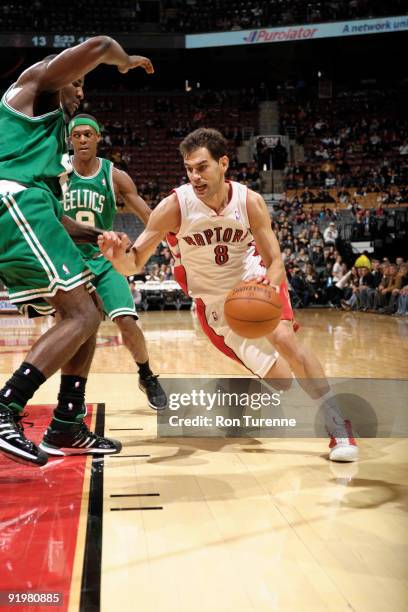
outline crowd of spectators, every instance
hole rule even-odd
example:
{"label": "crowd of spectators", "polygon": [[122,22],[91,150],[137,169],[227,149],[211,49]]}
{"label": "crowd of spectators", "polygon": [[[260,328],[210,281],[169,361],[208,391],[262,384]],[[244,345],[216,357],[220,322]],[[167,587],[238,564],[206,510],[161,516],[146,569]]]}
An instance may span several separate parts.
{"label": "crowd of spectators", "polygon": [[[389,231],[389,222],[393,213],[387,205],[392,204],[402,207],[408,200],[408,195],[404,146],[386,136],[391,128],[396,138],[406,138],[404,123],[388,125],[384,117],[387,111],[374,102],[372,109],[377,115],[373,118],[368,111],[359,119],[361,132],[370,135],[374,128],[389,144],[382,153],[385,167],[393,170],[393,164],[399,162],[401,182],[396,176],[380,170],[383,181],[358,182],[355,161],[348,148],[352,139],[336,142],[337,132],[344,129],[348,135],[347,114],[357,101],[352,96],[333,103],[306,103],[296,126],[307,155],[320,144],[315,139],[333,140],[333,145],[324,142],[330,158],[306,163],[312,171],[320,173],[316,182],[309,180],[308,173],[303,180],[300,164],[287,165],[284,173],[288,190],[279,202],[273,222],[282,250],[295,305],[299,307],[328,305],[334,307],[405,313],[406,285],[402,267],[400,276],[402,284],[383,298],[376,297],[381,288],[372,292],[358,286],[369,283],[372,275],[352,267],[355,258],[342,241],[340,230],[346,215],[351,227],[350,238],[371,240],[385,237]],[[245,90],[234,96],[225,92],[197,92],[192,96],[165,96],[150,98],[142,112],[143,123],[134,120],[135,113],[124,108],[119,118],[112,113],[119,103],[116,98],[113,110],[109,99],[94,99],[89,112],[105,115],[101,154],[107,155],[133,175],[140,193],[153,209],[167,194],[170,188],[187,181],[177,149],[180,139],[192,129],[207,123],[221,127],[216,121],[232,116],[237,117],[243,108],[253,112],[259,101],[258,91]],[[239,163],[235,150],[241,141],[241,125],[235,120],[222,126],[230,142],[230,162],[229,179],[240,181],[256,191],[262,191],[261,173],[271,154],[262,138],[256,140],[256,161],[248,164]],[[170,280],[172,265],[170,251],[162,244],[144,271],[143,280]],[[368,147],[359,162],[359,168],[379,168],[378,148]],[[337,174],[342,180],[330,182],[323,164],[337,164]],[[142,176],[137,174],[143,153],[150,152],[149,165]],[[173,162],[177,163],[176,174],[171,177],[161,170]],[[324,130],[315,116],[321,112],[326,123]],[[387,279],[388,272],[381,263],[381,271]],[[166,149],[157,148],[161,137]],[[339,159],[339,150],[344,152],[343,160]],[[283,120],[291,120],[290,115],[284,115]],[[376,272],[377,262],[370,263]],[[276,154],[272,162],[276,169]],[[157,172],[152,171],[158,161]],[[174,152],[168,155],[170,146]]]}
{"label": "crowd of spectators", "polygon": [[[294,304],[298,308],[307,307],[311,305],[326,305],[347,310],[358,310],[400,315],[408,315],[408,265],[401,256],[393,264],[386,258],[381,262],[375,258],[371,260],[367,252],[357,258],[350,253],[340,239],[335,219],[337,214],[329,209],[318,213],[311,210],[306,212],[301,207],[289,209],[284,202],[279,208],[273,220],[272,225],[280,244]],[[326,225],[325,230],[321,231],[322,225]],[[340,252],[347,253],[344,257]]]}
{"label": "crowd of spectators", "polygon": [[358,188],[358,195],[374,192],[387,194],[387,199],[396,203],[407,200],[407,191],[400,189],[408,184],[408,122],[405,111],[404,95],[395,91],[385,92],[366,92],[360,91],[330,99],[303,99],[299,92],[283,93],[280,98],[280,110],[281,132],[290,134],[304,150],[304,161],[286,166],[285,170],[286,188],[291,189],[302,189],[306,187],[317,187],[345,189]]}
{"label": "crowd of spectators", "polygon": [[[296,308],[328,306],[345,310],[358,310],[400,316],[408,316],[408,264],[401,256],[391,263],[387,257],[381,261],[372,257],[366,252],[357,257],[351,251],[348,245],[341,239],[339,229],[339,213],[336,208],[324,208],[319,211],[304,207],[299,199],[296,203],[285,195],[275,208],[272,218],[272,226],[280,244],[290,289],[291,298]],[[172,279],[173,260],[167,245],[163,242],[159,246],[138,280],[155,280],[160,281]]]}
{"label": "crowd of spectators", "polygon": [[407,8],[404,0],[388,0],[384,3],[377,0],[342,0],[325,2],[316,0],[223,0],[208,0],[204,3],[197,0],[159,0],[148,2],[141,2],[129,0],[88,0],[85,4],[80,0],[70,0],[68,11],[64,0],[35,0],[30,3],[30,11],[27,11],[27,3],[20,0],[2,2],[0,9],[0,31],[29,31],[57,33],[74,32],[100,33],[106,30],[108,23],[110,31],[119,32],[130,32],[140,29],[140,23],[144,31],[148,31],[147,24],[154,30],[159,27],[163,32],[191,33],[209,31],[224,31],[320,22],[406,14]]}
{"label": "crowd of spectators", "polygon": [[390,0],[386,3],[373,0],[342,0],[325,2],[313,0],[269,0],[268,2],[257,0],[208,0],[204,3],[194,0],[173,0],[162,3],[161,24],[163,31],[182,32],[190,33],[210,31],[226,31],[322,22],[405,14],[407,9],[406,3],[402,0]]}
{"label": "crowd of spectators", "polygon": [[222,130],[228,141],[231,173],[231,177],[247,182],[255,189],[260,187],[259,175],[254,163],[245,168],[239,166],[235,149],[242,143],[243,130],[247,128],[252,135],[256,128],[260,92],[252,88],[243,88],[237,91],[195,89],[194,91],[160,96],[145,95],[135,96],[123,95],[112,97],[90,95],[83,105],[83,112],[94,114],[100,123],[102,139],[99,145],[99,154],[112,160],[119,167],[129,172],[136,182],[140,191],[152,208],[176,185],[186,181],[184,169],[178,150],[181,139],[194,129],[203,125],[208,125]]}
{"label": "crowd of spectators", "polygon": [[347,280],[348,289],[341,301],[341,307],[345,310],[358,310],[400,316],[408,316],[408,265],[401,257],[397,257],[395,263],[390,263],[387,257],[381,262],[375,259],[369,262],[369,267],[354,267],[349,271],[350,276]]}
{"label": "crowd of spectators", "polygon": [[[141,22],[159,20],[159,5],[150,2],[146,3],[126,0],[117,0],[113,2],[109,0],[88,0],[84,2],[80,0],[70,0],[69,5],[63,0],[32,0],[27,11],[27,3],[23,0],[15,0],[0,3],[0,32],[26,32],[57,33],[61,35],[75,33],[90,35],[108,31],[115,32],[131,32],[138,29]],[[151,15],[151,10],[154,6],[157,10]]]}

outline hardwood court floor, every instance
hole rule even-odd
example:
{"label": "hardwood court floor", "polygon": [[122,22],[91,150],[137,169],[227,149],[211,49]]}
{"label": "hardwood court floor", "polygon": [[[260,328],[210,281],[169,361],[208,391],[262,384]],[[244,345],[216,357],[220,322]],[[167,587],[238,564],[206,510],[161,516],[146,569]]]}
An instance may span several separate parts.
{"label": "hardwood court floor", "polygon": [[[156,419],[138,388],[132,360],[118,340],[114,324],[103,323],[87,393],[88,401],[106,403],[105,434],[121,438],[124,446],[121,456],[105,458],[103,501],[103,530],[101,602],[102,612],[230,611],[274,610],[283,611],[402,611],[408,607],[407,486],[408,443],[402,438],[363,439],[360,443],[361,459],[358,464],[340,465],[326,461],[327,443],[326,439],[156,439]],[[408,378],[408,320],[324,310],[297,312],[302,328],[299,336],[319,355],[330,377]],[[154,370],[170,376],[244,376],[245,370],[216,351],[207,341],[191,313],[167,311],[163,313],[146,313],[141,316]],[[3,317],[0,321],[0,383],[21,362],[27,346],[47,324]],[[33,400],[37,403],[54,403],[58,387],[57,375],[41,388]],[[118,511],[113,508],[137,507],[161,507],[161,510]],[[73,596],[70,610],[78,610],[77,598]]]}

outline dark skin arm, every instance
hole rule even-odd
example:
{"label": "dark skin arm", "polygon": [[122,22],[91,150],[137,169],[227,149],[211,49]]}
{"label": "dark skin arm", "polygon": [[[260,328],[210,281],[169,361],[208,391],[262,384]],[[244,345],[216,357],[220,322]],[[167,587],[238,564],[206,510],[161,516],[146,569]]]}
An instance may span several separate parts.
{"label": "dark skin arm", "polygon": [[[103,230],[77,221],[65,215],[61,216],[61,222],[67,232],[75,243],[80,244],[87,243],[97,245],[98,243],[98,236],[103,235],[104,231]],[[120,232],[111,232],[115,235],[129,248],[131,244],[127,234]]]}
{"label": "dark skin arm", "polygon": [[116,168],[113,169],[113,182],[116,196],[122,198],[128,208],[146,225],[152,211],[151,210],[143,199],[138,194],[136,186],[131,178],[127,173]]}
{"label": "dark skin arm", "polygon": [[97,244],[98,236],[103,234],[103,230],[99,229],[83,223],[75,221],[75,220],[65,215],[61,216],[61,222],[67,232],[75,243],[84,243]]}
{"label": "dark skin arm", "polygon": [[30,116],[54,110],[58,106],[60,90],[79,80],[79,85],[82,89],[83,77],[88,73],[101,64],[117,65],[119,72],[125,73],[129,70],[140,66],[149,74],[153,73],[153,67],[149,59],[141,56],[129,56],[116,41],[106,36],[98,36],[89,39],[81,44],[64,51],[49,62],[39,62],[30,67],[22,73],[16,83],[14,93],[8,103],[14,108]]}

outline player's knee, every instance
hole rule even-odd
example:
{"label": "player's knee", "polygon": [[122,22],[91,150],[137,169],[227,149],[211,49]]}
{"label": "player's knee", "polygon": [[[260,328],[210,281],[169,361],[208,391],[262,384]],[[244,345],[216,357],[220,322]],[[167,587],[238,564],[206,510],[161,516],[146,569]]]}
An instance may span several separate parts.
{"label": "player's knee", "polygon": [[278,332],[273,339],[273,343],[276,349],[292,367],[295,363],[298,366],[303,366],[305,359],[305,350],[301,343],[297,340],[293,329],[283,328],[278,330]]}
{"label": "player's knee", "polygon": [[88,295],[88,299],[83,300],[80,304],[76,304],[76,307],[69,310],[69,312],[65,312],[63,318],[70,318],[75,320],[77,330],[83,331],[84,337],[88,337],[97,331],[98,328],[101,321],[101,314],[93,302]]}
{"label": "player's knee", "polygon": [[136,322],[134,317],[129,315],[122,315],[115,318],[114,321],[118,326],[120,330],[123,334],[126,334],[126,332],[133,331],[136,326],[137,328]]}
{"label": "player's knee", "polygon": [[269,385],[276,389],[280,391],[285,391],[289,390],[292,384],[292,375],[290,367],[286,360],[279,356],[273,365],[264,377],[267,381]]}
{"label": "player's knee", "polygon": [[281,327],[273,333],[272,338],[272,342],[278,352],[283,355],[286,360],[289,355],[293,355],[298,352],[298,346],[294,337],[294,332],[285,327]]}

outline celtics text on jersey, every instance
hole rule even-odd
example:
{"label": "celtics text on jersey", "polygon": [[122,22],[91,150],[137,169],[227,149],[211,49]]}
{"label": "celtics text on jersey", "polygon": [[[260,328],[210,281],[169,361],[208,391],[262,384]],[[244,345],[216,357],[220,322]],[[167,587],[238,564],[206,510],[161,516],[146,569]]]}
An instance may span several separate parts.
{"label": "celtics text on jersey", "polygon": [[[96,172],[90,176],[82,176],[76,171],[71,157],[72,169],[63,193],[62,204],[64,214],[80,222],[107,230],[111,230],[116,212],[116,202],[113,181],[113,163],[103,158],[97,158],[99,166]],[[92,257],[99,252],[98,246],[87,244],[77,246],[86,257]]]}

